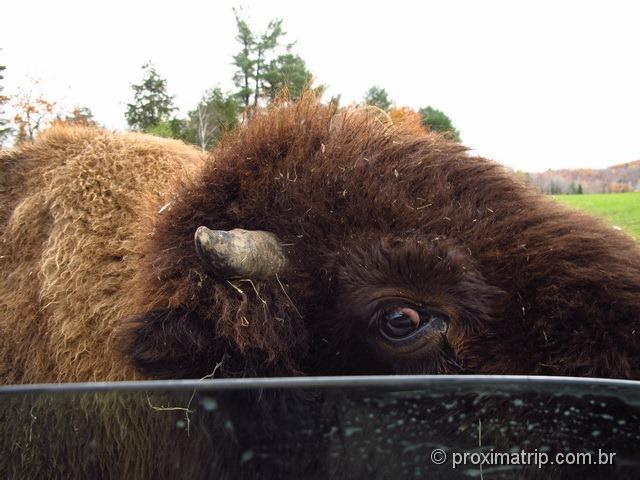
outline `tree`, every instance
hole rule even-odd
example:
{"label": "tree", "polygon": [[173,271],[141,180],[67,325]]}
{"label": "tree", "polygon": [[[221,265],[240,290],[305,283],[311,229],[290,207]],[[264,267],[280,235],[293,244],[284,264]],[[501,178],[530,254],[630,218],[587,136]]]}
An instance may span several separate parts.
{"label": "tree", "polygon": [[424,135],[428,132],[422,124],[422,118],[420,114],[414,110],[408,107],[393,108],[388,112],[392,122],[395,124],[401,125],[405,131],[418,136]]}
{"label": "tree", "polygon": [[75,106],[71,113],[66,115],[63,120],[65,123],[69,123],[81,126],[96,126],[92,111],[87,107],[81,107]]}
{"label": "tree", "polygon": [[386,90],[383,88],[376,86],[372,86],[365,94],[364,98],[364,102],[369,105],[375,106],[385,111],[389,110],[392,104],[392,103]]}
{"label": "tree", "polygon": [[[2,91],[4,90],[4,86],[0,85],[0,146],[8,138],[12,131],[12,130],[8,125],[8,120],[2,117],[5,113],[1,107],[9,101],[9,97],[2,95]],[[0,65],[0,80],[4,79],[2,73],[7,67],[3,65]]]}
{"label": "tree", "polygon": [[183,138],[187,141],[199,145],[202,150],[207,150],[217,142],[225,131],[230,131],[236,126],[240,109],[237,96],[230,94],[225,94],[218,86],[206,92],[195,109],[189,112],[188,127],[190,131],[189,138]]}
{"label": "tree", "polygon": [[149,127],[145,131],[145,133],[165,138],[181,139],[186,141],[189,136],[187,122],[184,120],[173,118],[173,119],[161,121]]}
{"label": "tree", "polygon": [[307,69],[303,59],[291,51],[294,44],[281,45],[281,40],[287,33],[283,31],[281,19],[275,19],[270,21],[265,31],[260,34],[254,33],[243,18],[239,15],[238,11],[234,9],[238,33],[235,39],[241,44],[241,49],[233,58],[233,63],[237,68],[233,80],[237,89],[236,94],[241,108],[247,113],[250,108],[255,109],[262,100],[270,101],[274,99],[278,92],[284,88],[288,88],[291,98],[298,99],[305,87],[311,82],[312,75]]}
{"label": "tree", "polygon": [[[268,69],[265,71],[263,84],[265,93],[270,99],[274,98],[278,92],[287,87],[290,98],[295,100],[299,99],[305,88],[311,83],[312,77],[311,73],[307,70],[305,61],[299,56],[289,52],[279,56],[270,63]],[[325,88],[321,86],[320,89]]]}
{"label": "tree", "polygon": [[520,179],[521,182],[526,185],[534,185],[534,183],[531,174],[527,172],[525,172],[521,170],[516,170],[514,173],[517,178]]}
{"label": "tree", "polygon": [[563,182],[552,179],[549,184],[548,189],[548,193],[552,195],[557,195],[562,194],[564,193]]}
{"label": "tree", "polygon": [[231,130],[236,126],[240,109],[236,95],[224,93],[217,87],[206,92],[194,110],[190,111],[186,119],[174,118],[160,121],[146,129],[145,132],[159,137],[180,139],[188,143],[198,145],[203,151],[209,149],[217,143],[225,131]]}
{"label": "tree", "polygon": [[422,122],[424,126],[430,130],[446,133],[451,139],[457,142],[461,142],[460,133],[453,125],[449,117],[441,111],[429,106],[425,108],[421,108],[419,111],[422,117]]}
{"label": "tree", "polygon": [[252,57],[256,41],[253,34],[245,21],[239,15],[236,9],[234,11],[238,32],[236,39],[242,46],[241,51],[233,57],[233,63],[238,69],[233,77],[234,83],[238,89],[237,94],[241,104],[245,109],[250,105],[252,90],[251,84],[254,79],[254,71],[255,61]]}
{"label": "tree", "polygon": [[267,29],[259,38],[254,47],[254,53],[255,57],[254,64],[255,71],[254,75],[255,79],[255,83],[253,103],[253,107],[256,108],[264,85],[264,77],[269,74],[269,66],[272,64],[267,59],[274,51],[278,45],[280,36],[285,34],[282,29],[282,19],[276,19],[269,22]]}
{"label": "tree", "polygon": [[37,131],[55,121],[56,117],[55,110],[56,102],[47,99],[43,93],[36,92],[39,82],[35,81],[33,86],[28,89],[22,89],[13,98],[12,106],[16,113],[15,114],[13,120],[17,127],[17,134],[15,140],[16,145],[25,141],[32,141],[35,137]]}
{"label": "tree", "polygon": [[130,85],[134,92],[134,99],[133,103],[127,105],[127,111],[125,115],[127,122],[131,128],[146,131],[158,124],[169,119],[169,115],[176,109],[173,105],[173,97],[167,93],[166,80],[159,75],[154,65],[147,63],[142,68],[144,77],[142,83]]}
{"label": "tree", "polygon": [[333,106],[337,111],[340,107],[340,104],[342,99],[342,95],[340,94],[335,94],[337,95],[333,95],[329,101],[329,105]]}
{"label": "tree", "polygon": [[578,192],[578,186],[573,180],[569,185],[568,192],[566,193],[573,194],[577,194]]}

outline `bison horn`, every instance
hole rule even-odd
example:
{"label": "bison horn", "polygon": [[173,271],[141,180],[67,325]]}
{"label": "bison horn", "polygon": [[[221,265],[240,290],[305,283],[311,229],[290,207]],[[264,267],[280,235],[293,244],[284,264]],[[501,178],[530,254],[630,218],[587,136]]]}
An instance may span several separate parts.
{"label": "bison horn", "polygon": [[203,263],[221,277],[230,279],[235,278],[245,278],[254,279],[270,277],[282,271],[286,263],[286,259],[276,236],[271,233],[263,231],[253,231],[241,229],[234,229],[229,231],[219,230],[211,230],[201,225],[195,232],[195,248],[198,256]]}

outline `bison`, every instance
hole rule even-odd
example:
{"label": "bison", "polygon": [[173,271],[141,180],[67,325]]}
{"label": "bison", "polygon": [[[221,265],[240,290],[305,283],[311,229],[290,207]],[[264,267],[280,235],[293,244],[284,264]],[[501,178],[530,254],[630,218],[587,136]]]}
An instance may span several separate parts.
{"label": "bison", "polygon": [[308,95],[297,103],[282,102],[255,114],[249,124],[233,132],[206,158],[184,144],[134,133],[114,134],[98,129],[58,126],[0,157],[0,383],[65,382],[138,379],[355,374],[528,374],[640,378],[640,250],[631,238],[590,217],[560,206],[524,185],[500,164],[470,155],[464,147],[436,133],[416,136],[367,109],[337,109]]}

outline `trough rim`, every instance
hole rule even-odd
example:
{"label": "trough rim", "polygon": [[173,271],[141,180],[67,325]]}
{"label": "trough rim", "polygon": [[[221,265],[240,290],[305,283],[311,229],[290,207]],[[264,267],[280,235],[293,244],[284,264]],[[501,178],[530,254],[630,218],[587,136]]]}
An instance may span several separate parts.
{"label": "trough rim", "polygon": [[504,375],[391,375],[375,376],[368,376],[271,377],[257,378],[215,379],[161,380],[36,384],[17,384],[0,386],[0,395],[14,394],[155,391],[177,391],[186,390],[207,391],[221,391],[279,389],[371,389],[432,390],[436,393],[444,393],[452,391],[465,391],[470,393],[477,390],[489,393],[498,388],[499,393],[529,391],[549,392],[558,395],[590,393],[630,394],[640,400],[640,381],[630,380],[581,377]]}

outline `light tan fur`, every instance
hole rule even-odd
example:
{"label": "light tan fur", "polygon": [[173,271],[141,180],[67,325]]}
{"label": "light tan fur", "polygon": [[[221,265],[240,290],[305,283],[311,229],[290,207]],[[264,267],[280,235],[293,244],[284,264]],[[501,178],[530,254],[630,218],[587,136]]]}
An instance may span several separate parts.
{"label": "light tan fur", "polygon": [[[28,383],[56,380],[62,382],[118,380],[140,378],[120,352],[114,330],[115,323],[131,310],[130,290],[127,285],[140,258],[139,239],[148,233],[139,228],[145,205],[156,204],[156,200],[170,197],[170,186],[175,177],[188,175],[203,162],[198,151],[180,142],[134,133],[114,134],[103,130],[59,125],[42,134],[34,143],[26,143],[18,148],[0,153],[0,311],[0,381]],[[32,348],[37,337],[38,348]]]}

